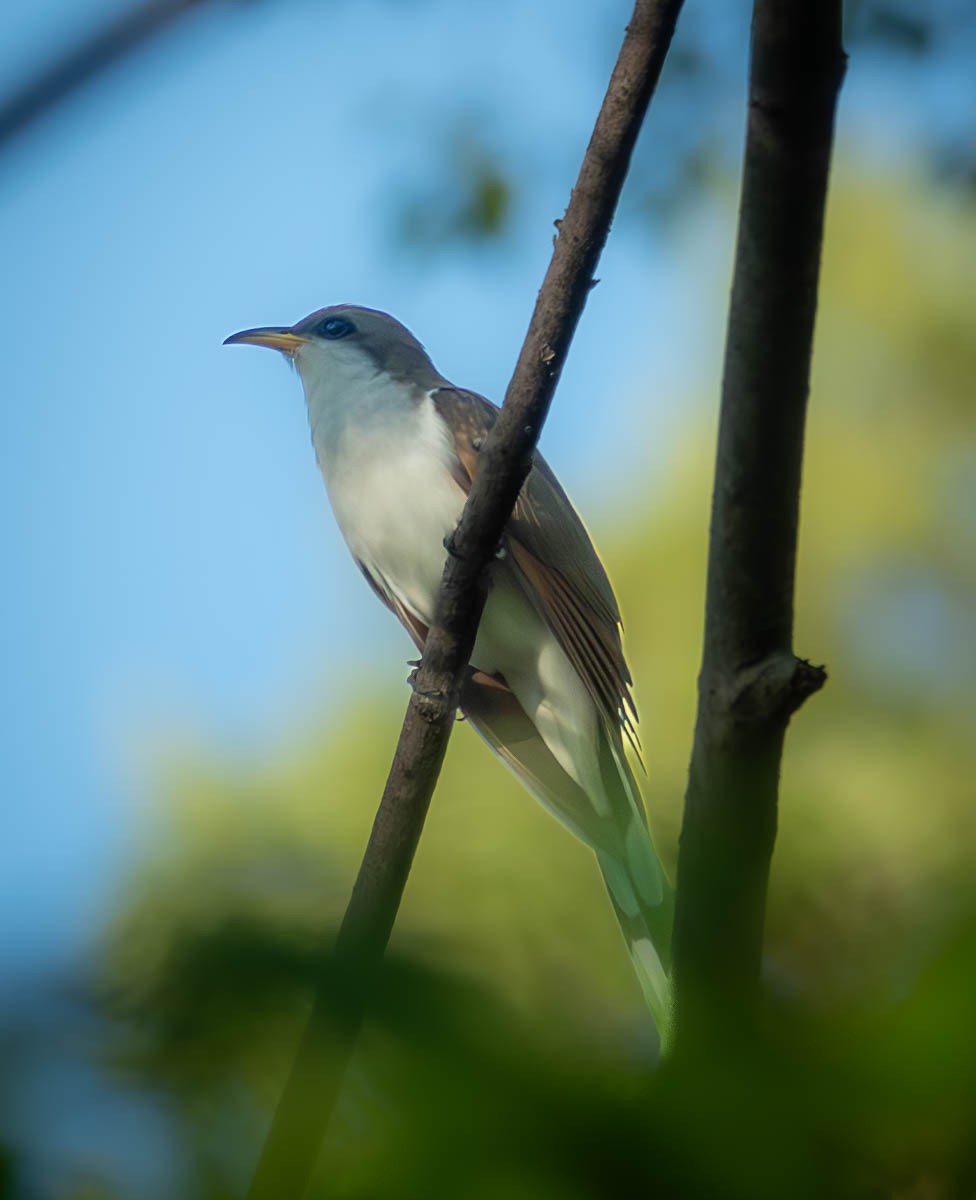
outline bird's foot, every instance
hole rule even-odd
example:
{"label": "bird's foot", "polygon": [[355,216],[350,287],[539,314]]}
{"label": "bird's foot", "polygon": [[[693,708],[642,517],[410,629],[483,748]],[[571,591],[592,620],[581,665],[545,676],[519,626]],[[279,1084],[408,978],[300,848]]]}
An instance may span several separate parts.
{"label": "bird's foot", "polygon": [[442,698],[443,694],[439,689],[425,689],[418,687],[417,682],[419,674],[419,659],[417,666],[412,670],[407,679],[407,683],[416,695],[428,699],[434,700]]}

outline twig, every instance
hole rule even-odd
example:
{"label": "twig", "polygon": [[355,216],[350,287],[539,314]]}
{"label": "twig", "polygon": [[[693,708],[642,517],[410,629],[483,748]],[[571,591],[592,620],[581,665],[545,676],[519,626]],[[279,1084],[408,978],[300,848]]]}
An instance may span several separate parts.
{"label": "twig", "polygon": [[756,0],[753,12],[748,122],[737,245],[727,336],[709,551],[704,640],[698,710],[679,853],[673,961],[676,1017],[675,1051],[706,1052],[713,1039],[755,1014],[768,874],[776,829],[778,780],[784,734],[791,714],[826,681],[825,671],[795,657],[792,649],[794,581],[804,428],[834,114],[846,61],[841,42],[841,0]]}
{"label": "twig", "polygon": [[390,934],[456,714],[461,675],[471,653],[485,597],[483,579],[531,464],[532,454],[589,290],[629,165],[632,150],[669,47],[682,0],[637,0],[554,250],[501,413],[480,454],[478,471],[452,542],[435,612],[385,790],[338,938],[337,953],[355,981],[338,1045],[325,997],[319,996],[280,1102],[249,1193],[250,1200],[298,1200],[308,1183],[363,1013],[366,995]]}
{"label": "twig", "polygon": [[57,106],[72,94],[193,9],[200,7],[207,0],[144,0],[140,4],[119,14],[72,46],[61,56],[0,103],[0,147]]}

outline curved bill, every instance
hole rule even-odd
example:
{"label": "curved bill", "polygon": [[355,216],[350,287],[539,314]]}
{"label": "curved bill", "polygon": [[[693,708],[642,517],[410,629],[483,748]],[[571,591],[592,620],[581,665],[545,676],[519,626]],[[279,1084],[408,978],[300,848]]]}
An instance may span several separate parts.
{"label": "curved bill", "polygon": [[306,338],[285,327],[260,327],[235,333],[224,340],[224,345],[237,344],[249,344],[271,348],[292,355],[307,342]]}

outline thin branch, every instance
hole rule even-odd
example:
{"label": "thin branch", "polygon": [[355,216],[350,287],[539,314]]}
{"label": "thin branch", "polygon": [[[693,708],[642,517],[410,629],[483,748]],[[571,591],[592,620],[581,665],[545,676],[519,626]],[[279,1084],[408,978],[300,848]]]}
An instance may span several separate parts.
{"label": "thin branch", "polygon": [[710,538],[703,655],[698,709],[679,855],[673,952],[677,1050],[704,1049],[713,1036],[755,1013],[768,875],[776,828],[778,781],[784,734],[791,714],[826,681],[825,671],[793,656],[794,581],[803,443],[824,215],[836,101],[846,62],[841,41],[841,0],[756,0],[753,12],[748,121],[737,245],[727,336]]}
{"label": "thin branch", "polygon": [[0,146],[54,109],[72,94],[193,9],[201,7],[208,0],[146,0],[122,13],[85,37],[0,103]]}
{"label": "thin branch", "polygon": [[380,806],[338,938],[336,952],[354,983],[338,1045],[328,998],[319,995],[280,1102],[249,1193],[250,1200],[288,1200],[301,1196],[307,1186],[363,1013],[367,992],[388,941],[457,711],[460,681],[471,652],[485,599],[485,576],[531,464],[533,452],[605,243],[636,140],[670,44],[682,0],[638,0],[562,223],[501,414],[480,453],[478,472],[451,543],[435,613]]}

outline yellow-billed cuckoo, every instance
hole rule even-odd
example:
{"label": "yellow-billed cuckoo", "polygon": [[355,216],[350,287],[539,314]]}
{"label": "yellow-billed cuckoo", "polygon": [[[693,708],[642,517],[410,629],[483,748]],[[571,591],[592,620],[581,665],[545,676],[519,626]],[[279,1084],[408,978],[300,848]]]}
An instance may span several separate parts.
{"label": "yellow-billed cuckoo", "polygon": [[[635,741],[631,679],[621,646],[619,611],[610,583],[581,520],[545,461],[538,453],[505,533],[503,552],[493,564],[491,586],[461,696],[462,711],[486,742],[537,799],[596,853],[646,999],[663,1034],[670,1014],[667,971],[672,893],[655,851],[637,784],[624,752],[624,739]],[[384,312],[344,304],[319,310],[293,326],[248,329],[225,340],[279,349],[295,364],[302,379],[316,455],[338,524],[355,560],[378,596],[397,616],[422,650],[445,563],[444,540],[455,528],[478,464],[478,452],[499,411],[482,396],[454,386],[437,371],[421,344],[404,326]]]}

